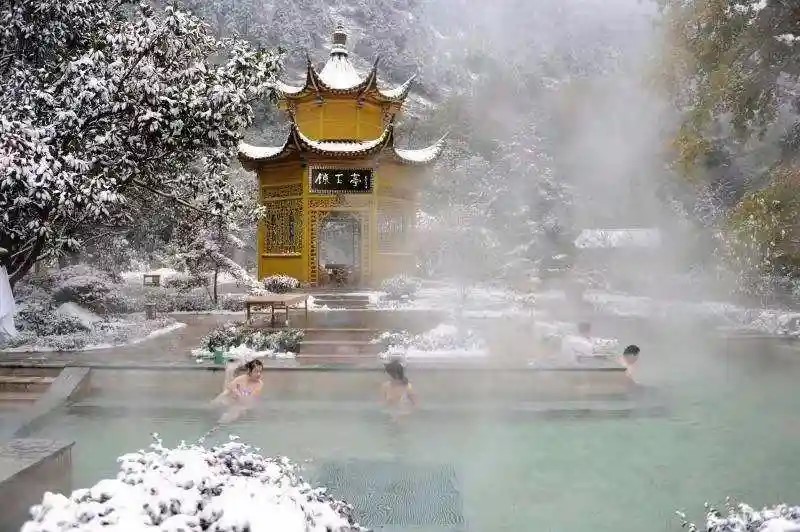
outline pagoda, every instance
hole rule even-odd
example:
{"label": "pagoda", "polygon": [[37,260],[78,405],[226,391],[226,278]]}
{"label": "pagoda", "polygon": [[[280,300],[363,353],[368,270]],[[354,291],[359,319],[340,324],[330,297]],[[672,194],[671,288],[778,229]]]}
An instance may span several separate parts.
{"label": "pagoda", "polygon": [[394,275],[413,272],[416,264],[412,235],[415,224],[418,194],[426,166],[436,160],[443,148],[443,138],[433,145],[420,149],[399,148],[395,145],[394,124],[412,85],[413,78],[394,88],[381,88],[377,74],[378,60],[366,75],[359,74],[349,59],[346,33],[339,25],[334,32],[329,59],[319,72],[308,58],[304,84],[296,87],[279,81],[277,88],[279,105],[289,118],[289,133],[282,146],[266,147],[240,143],[239,158],[244,167],[257,173],[265,216],[260,223],[258,234],[258,278],[278,274],[289,275],[312,285],[368,285]]}

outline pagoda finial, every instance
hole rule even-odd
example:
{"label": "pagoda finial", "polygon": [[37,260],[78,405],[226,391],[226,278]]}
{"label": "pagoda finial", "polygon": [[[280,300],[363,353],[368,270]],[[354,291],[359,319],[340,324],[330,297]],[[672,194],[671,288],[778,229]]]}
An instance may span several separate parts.
{"label": "pagoda finial", "polygon": [[348,52],[346,47],[347,41],[347,35],[342,24],[338,23],[333,33],[332,39],[331,56],[339,54],[346,56]]}

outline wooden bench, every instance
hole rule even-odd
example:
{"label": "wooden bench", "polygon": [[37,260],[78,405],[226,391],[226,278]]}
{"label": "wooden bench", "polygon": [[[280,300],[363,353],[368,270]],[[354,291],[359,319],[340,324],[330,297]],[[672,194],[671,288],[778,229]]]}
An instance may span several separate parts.
{"label": "wooden bench", "polygon": [[160,274],[143,274],[143,286],[156,286],[156,287],[160,286]]}
{"label": "wooden bench", "polygon": [[271,310],[271,325],[274,325],[275,319],[275,309],[284,309],[286,313],[286,325],[289,326],[289,308],[300,303],[304,303],[306,323],[308,318],[308,294],[268,294],[270,295],[249,296],[245,299],[246,321],[250,322],[253,308],[262,308],[269,307]]}

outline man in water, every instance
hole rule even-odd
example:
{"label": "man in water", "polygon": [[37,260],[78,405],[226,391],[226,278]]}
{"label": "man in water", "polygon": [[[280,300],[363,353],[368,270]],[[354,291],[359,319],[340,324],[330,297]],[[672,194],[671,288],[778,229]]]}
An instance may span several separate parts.
{"label": "man in water", "polygon": [[571,335],[567,336],[562,340],[561,349],[562,354],[569,360],[576,363],[583,358],[593,357],[594,353],[594,344],[591,338],[591,325],[587,322],[581,322],[578,326],[578,335]]}
{"label": "man in water", "polygon": [[632,380],[634,380],[634,367],[638,361],[638,357],[641,349],[636,345],[628,345],[625,349],[619,362],[626,368],[626,375]]}

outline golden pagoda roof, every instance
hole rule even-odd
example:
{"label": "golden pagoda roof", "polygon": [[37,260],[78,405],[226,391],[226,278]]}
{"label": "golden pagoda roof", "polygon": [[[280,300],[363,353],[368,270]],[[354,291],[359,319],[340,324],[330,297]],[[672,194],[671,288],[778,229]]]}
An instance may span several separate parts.
{"label": "golden pagoda roof", "polygon": [[302,98],[311,95],[321,96],[326,94],[339,95],[353,95],[361,98],[369,95],[382,102],[395,102],[402,103],[408,94],[415,76],[411,76],[407,81],[396,87],[389,89],[382,89],[378,87],[378,79],[377,72],[379,57],[375,61],[371,69],[366,76],[362,76],[349,60],[346,45],[346,34],[340,24],[333,35],[333,43],[328,61],[318,73],[309,56],[307,56],[306,78],[303,86],[294,86],[278,80],[276,87],[279,97],[290,100]]}
{"label": "golden pagoda roof", "polygon": [[315,141],[302,134],[293,121],[287,140],[282,146],[272,147],[255,146],[242,142],[239,146],[239,159],[244,163],[252,163],[276,161],[288,158],[294,154],[307,153],[334,158],[349,159],[355,159],[387,153],[395,160],[402,164],[414,164],[419,165],[432,163],[440,154],[444,145],[444,136],[431,146],[419,149],[403,149],[395,147],[394,142],[395,138],[393,124],[389,124],[378,138],[371,140],[356,141],[352,140],[333,140]]}

